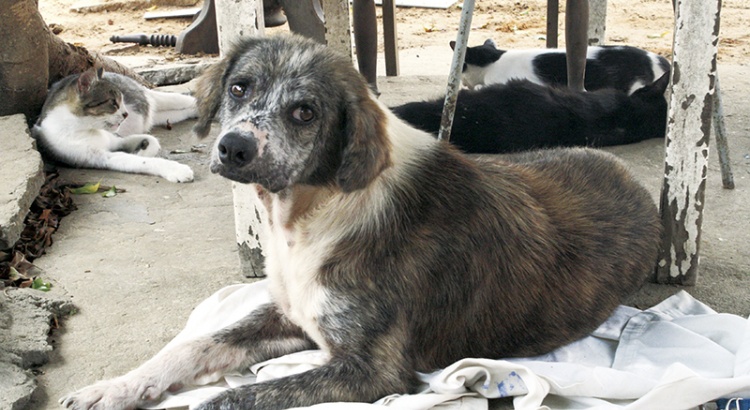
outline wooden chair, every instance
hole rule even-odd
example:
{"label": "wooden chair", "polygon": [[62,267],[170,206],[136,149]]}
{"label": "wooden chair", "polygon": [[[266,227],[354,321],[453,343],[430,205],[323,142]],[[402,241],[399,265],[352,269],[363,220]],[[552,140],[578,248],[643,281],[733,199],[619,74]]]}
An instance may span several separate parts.
{"label": "wooden chair", "polygon": [[[352,0],[352,19],[355,44],[359,69],[373,88],[377,91],[377,24],[374,0]],[[337,2],[348,9],[348,0],[277,0],[286,14],[290,30],[325,44],[331,36],[327,34],[324,8],[334,6]],[[215,0],[205,0],[203,8],[192,24],[177,37],[176,51],[186,54],[206,53],[213,54],[220,52],[217,32]],[[383,32],[386,62],[386,75],[395,77],[399,74],[398,51],[395,15],[395,0],[382,0],[383,18]]]}

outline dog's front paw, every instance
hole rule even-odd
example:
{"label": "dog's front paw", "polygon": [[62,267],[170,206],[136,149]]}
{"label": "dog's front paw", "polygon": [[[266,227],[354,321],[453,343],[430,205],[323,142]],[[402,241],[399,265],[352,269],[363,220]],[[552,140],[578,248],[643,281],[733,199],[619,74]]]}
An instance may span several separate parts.
{"label": "dog's front paw", "polygon": [[196,410],[225,410],[242,409],[249,410],[255,408],[255,395],[252,390],[252,386],[243,386],[228,390],[200,404]]}
{"label": "dog's front paw", "polygon": [[193,171],[189,166],[176,162],[172,162],[168,168],[163,171],[162,176],[171,182],[175,182],[180,183],[190,182],[194,180],[194,175]]}
{"label": "dog's front paw", "polygon": [[161,395],[162,391],[148,383],[138,382],[130,380],[123,376],[112,380],[102,381],[69,394],[61,398],[58,402],[64,407],[73,410],[126,410],[135,409],[138,404],[147,401],[156,399]]}

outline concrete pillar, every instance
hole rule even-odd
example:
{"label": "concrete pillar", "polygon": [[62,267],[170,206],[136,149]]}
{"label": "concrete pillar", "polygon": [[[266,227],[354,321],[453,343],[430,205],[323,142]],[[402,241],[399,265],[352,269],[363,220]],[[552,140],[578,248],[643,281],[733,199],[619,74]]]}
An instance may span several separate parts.
{"label": "concrete pillar", "polygon": [[[267,232],[263,222],[267,220],[265,208],[260,204],[255,188],[251,185],[233,183],[232,187],[234,206],[236,235],[239,252],[240,265],[243,275],[250,277],[263,277],[264,258],[260,244]],[[234,42],[243,36],[258,35],[264,35],[263,12],[262,0],[216,0],[216,18],[220,52],[223,56]]]}
{"label": "concrete pillar", "polygon": [[694,1],[690,0],[677,0],[673,49],[673,66],[671,74],[671,90],[665,154],[665,172],[660,202],[660,210],[665,230],[660,257],[656,271],[656,281],[660,283],[695,284],[698,276],[699,256],[706,178],[709,152],[708,147],[711,126],[713,98],[716,84],[716,62],[721,4],[721,0]]}

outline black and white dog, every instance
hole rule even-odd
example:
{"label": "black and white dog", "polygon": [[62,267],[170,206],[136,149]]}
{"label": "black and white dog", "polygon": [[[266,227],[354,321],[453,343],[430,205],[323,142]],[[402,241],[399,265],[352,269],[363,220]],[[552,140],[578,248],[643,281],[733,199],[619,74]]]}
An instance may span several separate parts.
{"label": "black and white dog", "polygon": [[596,328],[624,298],[640,287],[655,265],[661,230],[656,208],[648,193],[612,155],[589,149],[560,149],[529,154],[509,162],[475,160],[399,120],[370,94],[366,83],[348,59],[300,36],[244,39],[222,62],[205,73],[197,94],[202,114],[195,131],[205,136],[215,115],[223,127],[212,154],[211,170],[235,181],[255,185],[269,213],[270,239],[264,246],[272,302],[217,333],[164,350],[128,374],[95,384],[62,398],[61,403],[71,409],[128,409],[158,397],[172,387],[191,384],[201,376],[248,368],[251,364],[303,349],[320,348],[331,356],[327,364],[300,374],[228,390],[203,404],[200,409],[280,409],[333,401],[373,401],[388,394],[412,392],[418,382],[416,372],[439,369],[465,357],[501,358],[542,354],[581,337]]}

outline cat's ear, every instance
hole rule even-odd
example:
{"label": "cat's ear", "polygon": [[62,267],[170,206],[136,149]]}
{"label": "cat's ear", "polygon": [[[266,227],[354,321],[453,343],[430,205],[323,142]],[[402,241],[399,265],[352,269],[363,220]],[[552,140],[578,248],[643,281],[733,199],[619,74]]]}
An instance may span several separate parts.
{"label": "cat's ear", "polygon": [[196,86],[195,97],[198,103],[198,119],[193,128],[194,134],[199,138],[205,138],[210,131],[212,121],[216,115],[220,106],[222,97],[224,93],[223,78],[228,65],[227,59],[223,59],[220,63],[215,64],[209,67],[200,77]]}
{"label": "cat's ear", "polygon": [[100,68],[96,68],[96,75],[97,79],[101,79],[103,78],[104,68],[102,67],[98,67]]}
{"label": "cat's ear", "polygon": [[491,39],[487,39],[483,44],[486,46],[490,46],[494,48],[498,48],[496,47],[496,43]]}
{"label": "cat's ear", "polygon": [[101,78],[97,72],[99,70],[91,69],[87,70],[79,75],[77,83],[77,90],[79,94],[84,94],[88,92],[97,81]]}
{"label": "cat's ear", "polygon": [[650,98],[656,96],[662,97],[667,89],[669,85],[670,77],[670,72],[668,71],[659,78],[652,83],[645,86],[633,92],[632,96],[637,96],[641,98]]}
{"label": "cat's ear", "polygon": [[670,79],[670,71],[667,71],[657,80],[653,83],[653,86],[656,92],[661,94],[665,93],[669,85]]}
{"label": "cat's ear", "polygon": [[455,49],[456,42],[454,41],[450,41],[449,44],[452,50],[456,50]]}

